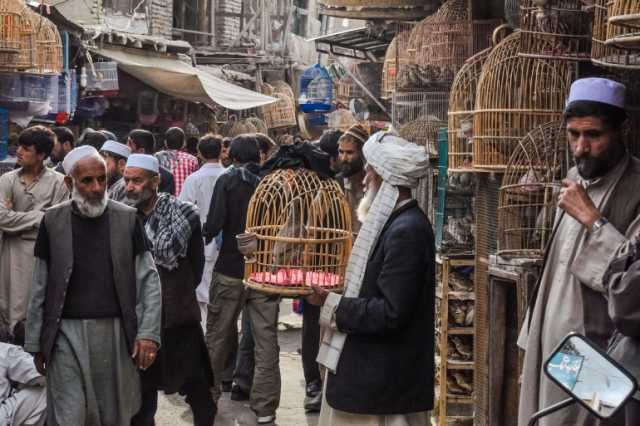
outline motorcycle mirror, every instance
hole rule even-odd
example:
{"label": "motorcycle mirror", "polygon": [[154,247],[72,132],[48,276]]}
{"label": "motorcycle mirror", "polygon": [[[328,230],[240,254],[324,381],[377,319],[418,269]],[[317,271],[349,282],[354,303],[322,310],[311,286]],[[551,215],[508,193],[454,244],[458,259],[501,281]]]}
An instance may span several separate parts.
{"label": "motorcycle mirror", "polygon": [[546,375],[566,392],[575,400],[601,419],[611,418],[637,390],[637,384],[633,376],[585,337],[575,333],[571,333],[564,339],[546,362],[544,368]]}

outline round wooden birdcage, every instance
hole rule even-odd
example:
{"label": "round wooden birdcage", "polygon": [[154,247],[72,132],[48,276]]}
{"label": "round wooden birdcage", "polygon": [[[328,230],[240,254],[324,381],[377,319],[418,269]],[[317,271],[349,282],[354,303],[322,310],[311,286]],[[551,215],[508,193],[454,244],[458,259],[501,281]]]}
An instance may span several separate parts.
{"label": "round wooden birdcage", "polygon": [[263,119],[268,129],[272,129],[296,126],[296,112],[295,99],[293,96],[293,90],[285,82],[278,82],[273,85],[263,84],[262,91],[263,93],[278,99],[278,101],[264,106],[260,108]]}
{"label": "round wooden birdcage", "polygon": [[608,15],[607,38],[606,44],[625,49],[640,49],[640,2],[632,0],[617,0],[608,2]]}
{"label": "round wooden birdcage", "polygon": [[420,146],[424,146],[430,158],[434,159],[438,158],[438,132],[440,128],[447,126],[446,122],[441,120],[437,117],[431,116],[423,116],[411,121],[404,125],[399,130],[399,135],[403,138]]}
{"label": "round wooden birdcage", "polygon": [[415,25],[410,23],[399,26],[398,33],[390,43],[385,54],[382,73],[381,97],[384,99],[390,99],[397,88],[398,84],[398,77],[400,70],[405,68],[411,61],[408,55],[407,47],[411,36],[411,31]]}
{"label": "round wooden birdcage", "polygon": [[[607,40],[614,40],[613,30],[609,29],[608,21],[609,17],[609,7],[615,5],[609,0],[595,0],[594,11],[591,59],[594,64],[611,68],[616,68],[626,70],[640,70],[640,52],[636,50],[623,49],[611,43],[607,44]],[[628,28],[616,27],[617,36],[623,35],[632,31]]]}
{"label": "round wooden birdcage", "polygon": [[[19,42],[18,50],[14,52],[4,51],[0,51],[0,69],[4,71],[22,71],[34,69],[35,61],[35,24],[39,15],[31,11],[31,9],[20,2],[17,2],[21,4],[20,13]],[[16,20],[11,21],[16,23]]]}
{"label": "round wooden birdcage", "polygon": [[548,0],[543,6],[539,0],[524,0],[521,6],[521,15],[520,19],[522,31],[520,46],[520,54],[527,57],[572,60],[591,60],[591,32],[593,16],[593,10],[585,8],[582,0]]}
{"label": "round wooden birdcage", "polygon": [[268,133],[268,128],[263,120],[257,117],[253,116],[247,118],[246,121],[255,127],[257,133],[261,133],[267,135]]}
{"label": "round wooden birdcage", "polygon": [[25,6],[20,0],[0,0],[0,21],[2,24],[0,27],[0,54],[2,54],[2,60],[17,56],[21,46],[21,38],[23,22],[22,10]]}
{"label": "round wooden birdcage", "polygon": [[556,199],[561,187],[561,182],[565,177],[572,162],[566,139],[566,132],[562,120],[541,125],[530,132],[519,142],[511,157],[504,175],[499,195],[498,218],[498,254],[504,257],[537,258],[542,258],[552,233],[556,209]]}
{"label": "round wooden birdcage", "polygon": [[60,34],[54,23],[45,17],[36,14],[34,27],[35,35],[35,62],[33,71],[44,74],[55,73],[61,73],[63,65],[62,43]]}
{"label": "round wooden birdcage", "polygon": [[347,102],[354,98],[361,98],[364,96],[364,92],[352,76],[353,75],[362,80],[359,75],[357,64],[354,63],[349,65],[349,69],[350,73],[346,73],[336,84],[336,93],[337,99],[343,102]]}
{"label": "round wooden birdcage", "polygon": [[248,120],[238,118],[234,115],[230,115],[228,121],[222,126],[221,133],[223,136],[232,138],[242,134],[256,133],[257,131],[256,127]]}
{"label": "round wooden birdcage", "polygon": [[498,171],[506,168],[509,159],[519,140],[536,126],[559,119],[562,114],[570,87],[577,74],[576,62],[522,57],[518,55],[521,33],[517,32],[506,38],[492,50],[483,67],[478,84],[474,117],[473,154],[474,168],[478,170]]}
{"label": "round wooden birdcage", "polygon": [[345,272],[352,244],[352,232],[351,215],[346,198],[336,181],[332,179],[323,180],[314,172],[304,169],[276,170],[262,179],[248,206],[246,233],[255,237],[255,250],[248,254],[245,270],[245,282],[250,288],[287,297],[294,297],[311,294],[311,285],[317,285],[333,291],[340,291],[344,285]]}
{"label": "round wooden birdcage", "polygon": [[473,165],[473,151],[472,147],[473,127],[473,119],[477,86],[484,64],[491,51],[490,47],[468,59],[456,76],[452,85],[449,99],[448,118],[448,149],[449,171],[469,171]]}
{"label": "round wooden birdcage", "polygon": [[426,35],[423,40],[419,56],[419,63],[441,70],[440,80],[451,82],[468,57],[472,55],[472,41],[474,36],[470,18],[470,0],[447,0],[438,10],[425,25]]}

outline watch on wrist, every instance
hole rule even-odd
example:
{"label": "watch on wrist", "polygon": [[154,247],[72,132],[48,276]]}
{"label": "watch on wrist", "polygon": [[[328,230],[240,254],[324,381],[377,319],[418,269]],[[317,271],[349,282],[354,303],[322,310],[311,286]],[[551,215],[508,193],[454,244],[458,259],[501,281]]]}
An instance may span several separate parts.
{"label": "watch on wrist", "polygon": [[591,228],[591,233],[595,232],[610,222],[605,218],[603,217],[594,222]]}

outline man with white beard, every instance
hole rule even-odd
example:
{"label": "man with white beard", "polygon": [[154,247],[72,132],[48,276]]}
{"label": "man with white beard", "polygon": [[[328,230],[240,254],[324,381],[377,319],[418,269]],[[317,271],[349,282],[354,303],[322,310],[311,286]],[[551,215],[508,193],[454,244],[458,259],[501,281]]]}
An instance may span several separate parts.
{"label": "man with white beard", "polygon": [[25,350],[33,354],[36,369],[47,378],[47,425],[109,425],[128,426],[141,401],[139,376],[135,367],[144,370],[154,362],[160,342],[161,308],[160,281],[145,239],[144,231],[134,209],[106,198],[106,164],[96,149],[87,145],[74,149],[64,158],[65,183],[72,192],[72,199],[46,210],[36,242],[33,286],[27,317]]}
{"label": "man with white beard", "polygon": [[363,153],[367,162],[365,180],[366,196],[358,208],[362,222],[346,271],[344,295],[329,292],[319,287],[314,287],[314,294],[307,299],[311,303],[323,306],[319,320],[324,332],[317,361],[328,369],[319,424],[323,426],[423,426],[429,423],[427,412],[433,408],[434,364],[435,247],[431,225],[410,194],[428,170],[428,156],[423,148],[391,134],[377,133],[364,144]]}

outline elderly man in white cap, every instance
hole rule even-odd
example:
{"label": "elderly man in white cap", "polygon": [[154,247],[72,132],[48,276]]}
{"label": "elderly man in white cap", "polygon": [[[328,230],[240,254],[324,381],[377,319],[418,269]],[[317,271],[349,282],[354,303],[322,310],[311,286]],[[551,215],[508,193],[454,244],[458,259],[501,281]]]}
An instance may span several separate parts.
{"label": "elderly man in white cap", "polygon": [[126,145],[113,140],[107,140],[100,149],[100,153],[105,160],[107,168],[107,189],[109,198],[116,201],[123,201],[126,196],[126,189],[122,175],[126,166],[127,159],[131,153],[130,148]]}
{"label": "elderly man in white cap", "polygon": [[[627,116],[625,109],[625,87],[614,81],[601,78],[588,78],[574,82],[564,114],[568,141],[576,166],[570,170],[562,185],[558,200],[558,213],[551,243],[546,254],[544,265],[517,344],[525,351],[519,412],[519,425],[526,425],[533,413],[566,398],[566,394],[545,376],[542,365],[561,340],[571,331],[585,334],[604,349],[613,331],[613,324],[607,313],[603,276],[618,247],[638,230],[636,218],[640,212],[640,192],[632,189],[640,187],[640,161],[627,153],[624,138],[624,126]],[[583,425],[595,421],[577,404],[540,420],[539,425]]]}
{"label": "elderly man in white cap", "polygon": [[154,362],[160,339],[161,301],[159,277],[145,239],[144,231],[134,209],[108,199],[106,195],[106,165],[96,148],[86,145],[73,150],[64,158],[65,183],[72,192],[72,199],[46,210],[36,242],[33,288],[27,316],[25,350],[33,354],[36,367],[47,379],[48,404],[47,425],[113,425],[128,426],[141,401],[140,384],[136,368],[145,370]]}
{"label": "elderly man in white cap", "polygon": [[132,154],[128,160],[124,175],[127,192],[126,203],[135,205],[144,224],[146,233],[160,277],[162,292],[162,347],[159,352],[157,361],[150,369],[142,372],[143,403],[139,412],[132,421],[133,426],[153,425],[157,406],[158,391],[161,390],[168,394],[179,392],[184,395],[193,412],[195,426],[212,426],[216,412],[216,405],[209,390],[213,383],[212,371],[201,325],[200,311],[196,296],[196,289],[200,283],[204,267],[204,246],[198,209],[193,204],[181,201],[171,195],[157,192],[160,181],[158,160],[154,156],[142,154]]}
{"label": "elderly man in white cap", "polygon": [[426,173],[429,164],[427,154],[423,148],[390,134],[376,133],[364,144],[363,153],[367,162],[365,179],[366,195],[359,212],[363,221],[347,266],[345,291],[343,296],[317,288],[309,299],[311,303],[323,305],[320,322],[325,329],[317,361],[328,369],[319,424],[323,426],[423,426],[429,423],[428,412],[434,404],[434,339],[435,265],[434,235],[428,219],[411,197],[411,190]]}

